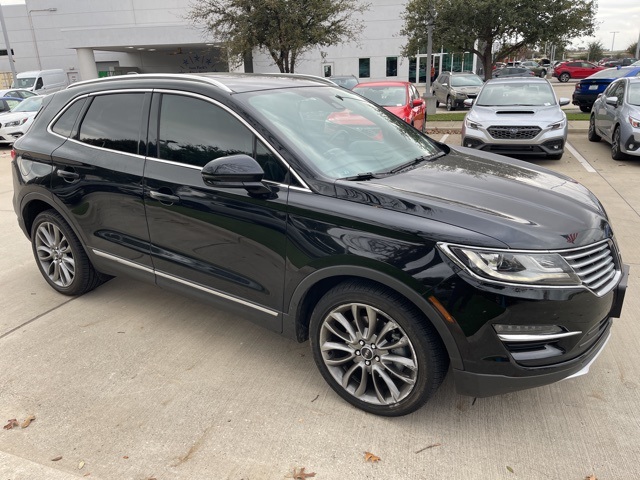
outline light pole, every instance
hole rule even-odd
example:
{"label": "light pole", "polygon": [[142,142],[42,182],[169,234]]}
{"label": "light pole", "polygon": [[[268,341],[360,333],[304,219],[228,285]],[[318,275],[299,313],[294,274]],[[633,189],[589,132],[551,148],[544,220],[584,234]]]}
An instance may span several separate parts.
{"label": "light pole", "polygon": [[0,6],[0,24],[2,28],[9,63],[12,74],[13,82],[15,84],[17,80],[17,76],[14,63],[12,51],[10,43],[3,13],[1,4]]}
{"label": "light pole", "polygon": [[53,7],[52,8],[40,9],[32,9],[28,10],[28,17],[32,38],[34,45],[38,67],[40,71],[42,68],[41,61],[34,28],[31,15],[32,12],[53,12],[57,11],[57,8]]}
{"label": "light pole", "polygon": [[609,32],[613,34],[612,43],[611,51],[613,54],[615,38],[616,33],[619,33],[619,31],[612,31],[614,32]]}

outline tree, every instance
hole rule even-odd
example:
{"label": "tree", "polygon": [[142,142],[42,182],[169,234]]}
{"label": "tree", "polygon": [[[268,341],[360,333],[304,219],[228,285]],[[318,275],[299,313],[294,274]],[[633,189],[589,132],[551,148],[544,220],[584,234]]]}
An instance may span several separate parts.
{"label": "tree", "polygon": [[[403,48],[403,55],[414,56],[421,46],[426,45],[426,27],[431,19],[434,23],[434,42],[438,45],[442,45],[450,51],[469,51],[475,53],[482,62],[486,79],[491,78],[493,53],[496,46],[503,56],[507,56],[525,46],[538,44],[547,41],[553,42],[566,41],[571,38],[592,35],[595,27],[596,0],[586,0],[578,2],[570,0],[409,0],[402,15],[404,25],[400,33],[408,38],[407,44]],[[435,11],[434,17],[429,17],[429,11]]]}
{"label": "tree", "polygon": [[194,0],[187,17],[193,24],[201,26],[217,40],[222,41],[225,45],[231,58],[237,58],[245,55],[256,47],[267,51],[282,73],[294,73],[296,64],[302,54],[314,47],[327,47],[346,41],[355,40],[362,29],[361,22],[354,20],[354,14],[366,11],[370,6],[358,0]]}
{"label": "tree", "polygon": [[588,54],[587,60],[591,61],[596,62],[603,58],[604,50],[604,46],[601,41],[595,41],[587,44],[587,48]]}
{"label": "tree", "polygon": [[628,46],[626,52],[628,52],[631,56],[635,56],[638,48],[638,42],[634,42]]}

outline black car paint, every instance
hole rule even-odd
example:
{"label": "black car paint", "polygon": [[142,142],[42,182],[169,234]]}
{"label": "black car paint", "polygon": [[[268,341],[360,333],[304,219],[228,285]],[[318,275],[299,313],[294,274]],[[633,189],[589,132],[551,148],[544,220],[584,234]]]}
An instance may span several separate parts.
{"label": "black car paint", "polygon": [[[366,278],[388,286],[411,300],[436,327],[448,351],[459,391],[480,396],[549,383],[579,370],[596,354],[611,325],[610,314],[624,294],[623,285],[599,298],[583,288],[555,290],[522,286],[499,286],[468,277],[437,248],[439,242],[485,247],[536,250],[566,249],[610,238],[612,232],[606,215],[597,199],[576,181],[527,163],[470,149],[441,146],[447,155],[406,172],[380,179],[356,182],[324,179],[301,161],[287,139],[263,128],[242,99],[243,92],[283,87],[283,80],[273,76],[230,76],[224,80],[232,93],[193,79],[145,78],[78,85],[55,95],[44,105],[29,133],[15,144],[17,159],[14,163],[14,206],[24,233],[30,236],[30,223],[39,211],[54,207],[76,231],[96,268],[106,274],[125,274],[192,295],[202,300],[235,308],[248,318],[300,341],[307,339],[307,320],[314,301],[332,284],[347,277]],[[142,123],[138,156],[87,146],[46,132],[46,127],[72,98],[113,89],[143,89],[150,105],[153,92],[184,90],[210,98],[233,111],[269,143],[308,185],[270,185],[270,197],[252,196],[248,190],[212,186],[203,181],[199,170],[151,160],[157,150],[153,119]],[[554,323],[560,320],[565,327],[598,332],[583,348],[584,337],[571,337],[560,345],[569,353],[552,364],[518,363],[511,358],[493,331],[493,323]],[[455,322],[445,320],[429,297],[434,297],[452,313]],[[298,79],[299,86],[323,87],[308,79]],[[193,243],[184,242],[187,229],[193,236]],[[152,198],[151,191],[167,195]]]}

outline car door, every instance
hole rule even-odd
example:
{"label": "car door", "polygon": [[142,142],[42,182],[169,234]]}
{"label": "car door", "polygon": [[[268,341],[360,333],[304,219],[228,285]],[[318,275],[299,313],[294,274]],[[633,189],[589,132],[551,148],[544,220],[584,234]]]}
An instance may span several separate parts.
{"label": "car door", "polygon": [[414,126],[419,129],[421,129],[423,124],[426,120],[425,116],[426,108],[424,101],[421,105],[415,106],[413,104],[414,100],[422,100],[419,93],[415,86],[409,85],[410,100],[410,104],[414,113]]}
{"label": "car door", "polygon": [[616,121],[618,111],[622,103],[624,96],[624,80],[620,80],[611,85],[613,86],[608,96],[617,98],[617,101],[615,105],[609,105],[605,99],[604,106],[604,111],[602,115],[602,126],[604,137],[611,141]]}
{"label": "car door", "polygon": [[51,182],[51,193],[65,205],[61,210],[71,212],[71,221],[82,236],[90,255],[95,256],[100,269],[113,273],[125,268],[129,274],[145,280],[153,280],[143,198],[143,176],[145,157],[139,153],[144,149],[143,137],[146,137],[146,122],[152,93],[124,91],[81,97],[70,104],[51,126],[52,133],[67,139],[52,155],[54,169]]}
{"label": "car door", "polygon": [[441,103],[445,103],[448,89],[448,82],[449,74],[442,73],[436,80],[435,85],[435,92],[436,100]]}
{"label": "car door", "polygon": [[[225,106],[207,97],[191,94],[163,92],[154,94],[150,132],[158,137],[149,142],[157,147],[150,152],[145,173],[145,202],[156,280],[159,285],[196,293],[205,300],[239,307],[246,314],[259,318],[263,325],[277,331],[282,330],[279,313],[282,309],[285,267],[287,188],[288,170],[252,130]],[[204,182],[201,169],[212,159],[237,154],[251,155],[260,162],[273,189],[271,196],[257,196],[242,188],[214,187]]]}

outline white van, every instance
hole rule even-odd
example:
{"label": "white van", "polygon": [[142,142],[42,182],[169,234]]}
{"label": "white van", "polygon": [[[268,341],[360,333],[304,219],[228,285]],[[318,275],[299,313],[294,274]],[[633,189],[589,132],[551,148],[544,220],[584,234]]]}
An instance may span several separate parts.
{"label": "white van", "polygon": [[40,95],[44,95],[64,89],[69,85],[67,77],[65,73],[62,69],[49,69],[51,70],[30,71],[18,73],[16,79],[11,86],[13,88],[20,88],[29,90]]}

